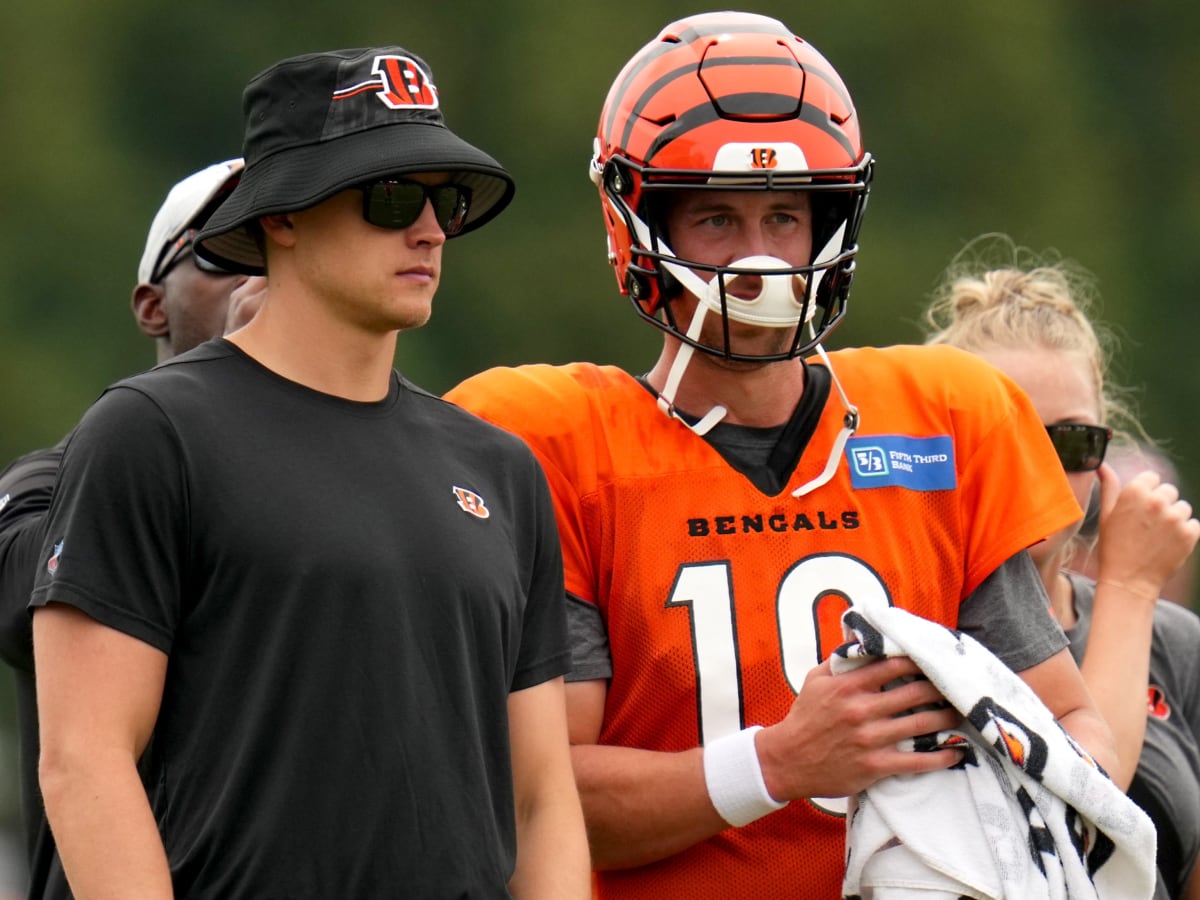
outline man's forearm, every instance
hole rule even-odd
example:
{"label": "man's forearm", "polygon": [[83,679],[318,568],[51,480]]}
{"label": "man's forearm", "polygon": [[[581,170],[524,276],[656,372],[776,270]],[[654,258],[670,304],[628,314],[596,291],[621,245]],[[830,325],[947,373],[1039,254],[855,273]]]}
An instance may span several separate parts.
{"label": "man's forearm", "polygon": [[[579,807],[577,797],[564,795],[560,801],[548,800],[524,817],[518,815],[518,851],[516,871],[508,886],[515,900],[587,900],[591,897],[590,860],[585,833],[579,826]],[[566,788],[574,795],[573,785]]]}
{"label": "man's forearm", "polygon": [[171,900],[173,892],[169,869],[161,838],[137,772],[127,759],[110,761],[95,757],[85,768],[62,766],[43,760],[41,779],[46,810],[69,883],[76,900],[124,900],[135,896],[141,900]]}
{"label": "man's forearm", "polygon": [[665,753],[632,748],[597,745],[578,745],[572,748],[576,778],[587,822],[593,862],[597,869],[616,869],[642,865],[674,855],[731,826],[719,817],[706,792],[701,748],[681,753]]}

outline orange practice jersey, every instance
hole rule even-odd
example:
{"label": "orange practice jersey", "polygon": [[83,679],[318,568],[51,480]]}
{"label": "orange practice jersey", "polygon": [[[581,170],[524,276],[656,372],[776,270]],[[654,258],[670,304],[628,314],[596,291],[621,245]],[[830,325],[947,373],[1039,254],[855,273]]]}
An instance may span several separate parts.
{"label": "orange practice jersey", "polygon": [[[773,497],[762,493],[700,437],[659,411],[652,395],[623,371],[586,364],[493,369],[460,384],[447,398],[524,437],[543,463],[557,504],[568,592],[598,607],[607,625],[614,672],[609,689],[600,743],[679,752],[753,724],[771,725],[783,718],[810,668],[842,642],[839,618],[848,605],[891,604],[954,626],[960,601],[1006,559],[1082,515],[1064,479],[1045,477],[1061,468],[1032,406],[1013,384],[970,355],[946,347],[900,347],[833,352],[833,369],[861,413],[861,425],[830,482],[798,500],[790,493],[822,472],[845,413],[833,392],[786,488]],[[743,828],[731,828],[665,861],[629,870],[597,873],[597,896],[604,898],[840,898],[844,860],[844,801],[798,801]]]}

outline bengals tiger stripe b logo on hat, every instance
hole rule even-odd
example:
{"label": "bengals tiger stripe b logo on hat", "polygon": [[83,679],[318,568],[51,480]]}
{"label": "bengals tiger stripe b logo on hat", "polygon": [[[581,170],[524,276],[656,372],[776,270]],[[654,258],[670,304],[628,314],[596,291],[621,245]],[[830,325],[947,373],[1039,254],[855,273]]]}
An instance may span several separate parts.
{"label": "bengals tiger stripe b logo on hat", "polygon": [[438,93],[428,74],[413,58],[405,56],[388,55],[375,57],[372,68],[376,78],[333,91],[333,101],[343,100],[367,92],[372,92],[390,109],[402,109],[410,107],[434,109],[438,108]]}

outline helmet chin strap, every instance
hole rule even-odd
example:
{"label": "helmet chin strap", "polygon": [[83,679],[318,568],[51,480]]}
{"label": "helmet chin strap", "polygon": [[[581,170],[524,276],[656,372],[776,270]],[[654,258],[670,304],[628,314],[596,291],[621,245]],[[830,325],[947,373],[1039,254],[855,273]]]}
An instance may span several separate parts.
{"label": "helmet chin strap", "polygon": [[[669,370],[665,384],[657,399],[658,409],[670,417],[678,419],[700,437],[706,434],[727,415],[727,408],[719,404],[715,405],[694,425],[680,417],[674,405],[674,400],[684,373],[695,351],[692,343],[680,342],[674,359]],[[689,269],[664,260],[662,264],[681,284],[684,288],[698,298],[704,298],[711,286]],[[704,301],[697,304],[686,332],[688,339],[694,341],[699,339],[708,308]]]}
{"label": "helmet chin strap", "polygon": [[[836,438],[825,466],[820,474],[794,491],[792,495],[798,498],[808,494],[830,481],[836,472],[846,443],[857,430],[860,422],[859,409],[850,402],[836,375],[826,352],[821,344],[817,343],[814,348],[828,369],[846,412],[843,418],[843,426]],[[813,327],[809,322],[810,335]]]}

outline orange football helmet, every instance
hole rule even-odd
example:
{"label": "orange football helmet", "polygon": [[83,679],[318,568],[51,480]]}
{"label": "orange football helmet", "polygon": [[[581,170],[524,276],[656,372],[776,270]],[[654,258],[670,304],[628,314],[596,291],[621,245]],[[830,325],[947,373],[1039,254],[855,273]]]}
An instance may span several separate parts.
{"label": "orange football helmet", "polygon": [[[872,157],[863,150],[857,114],[844,83],[824,57],[780,22],[757,14],[729,12],[697,15],[670,24],[628,62],[613,83],[601,115],[589,173],[600,191],[612,263],[620,286],[641,317],[699,350],[733,359],[784,359],[801,355],[820,342],[844,317],[873,167]],[[661,224],[661,201],[670,190],[716,189],[812,191],[814,221],[813,256],[809,265],[793,269],[770,257],[755,257],[724,268],[678,258],[671,250]],[[688,336],[686,323],[677,323],[669,301],[683,285],[710,307],[728,320],[778,327],[794,327],[796,334],[787,351],[769,356],[744,357],[725,346],[709,347]],[[792,287],[756,308],[726,293],[727,280],[744,274],[795,276]],[[715,273],[706,279],[695,272]]]}

